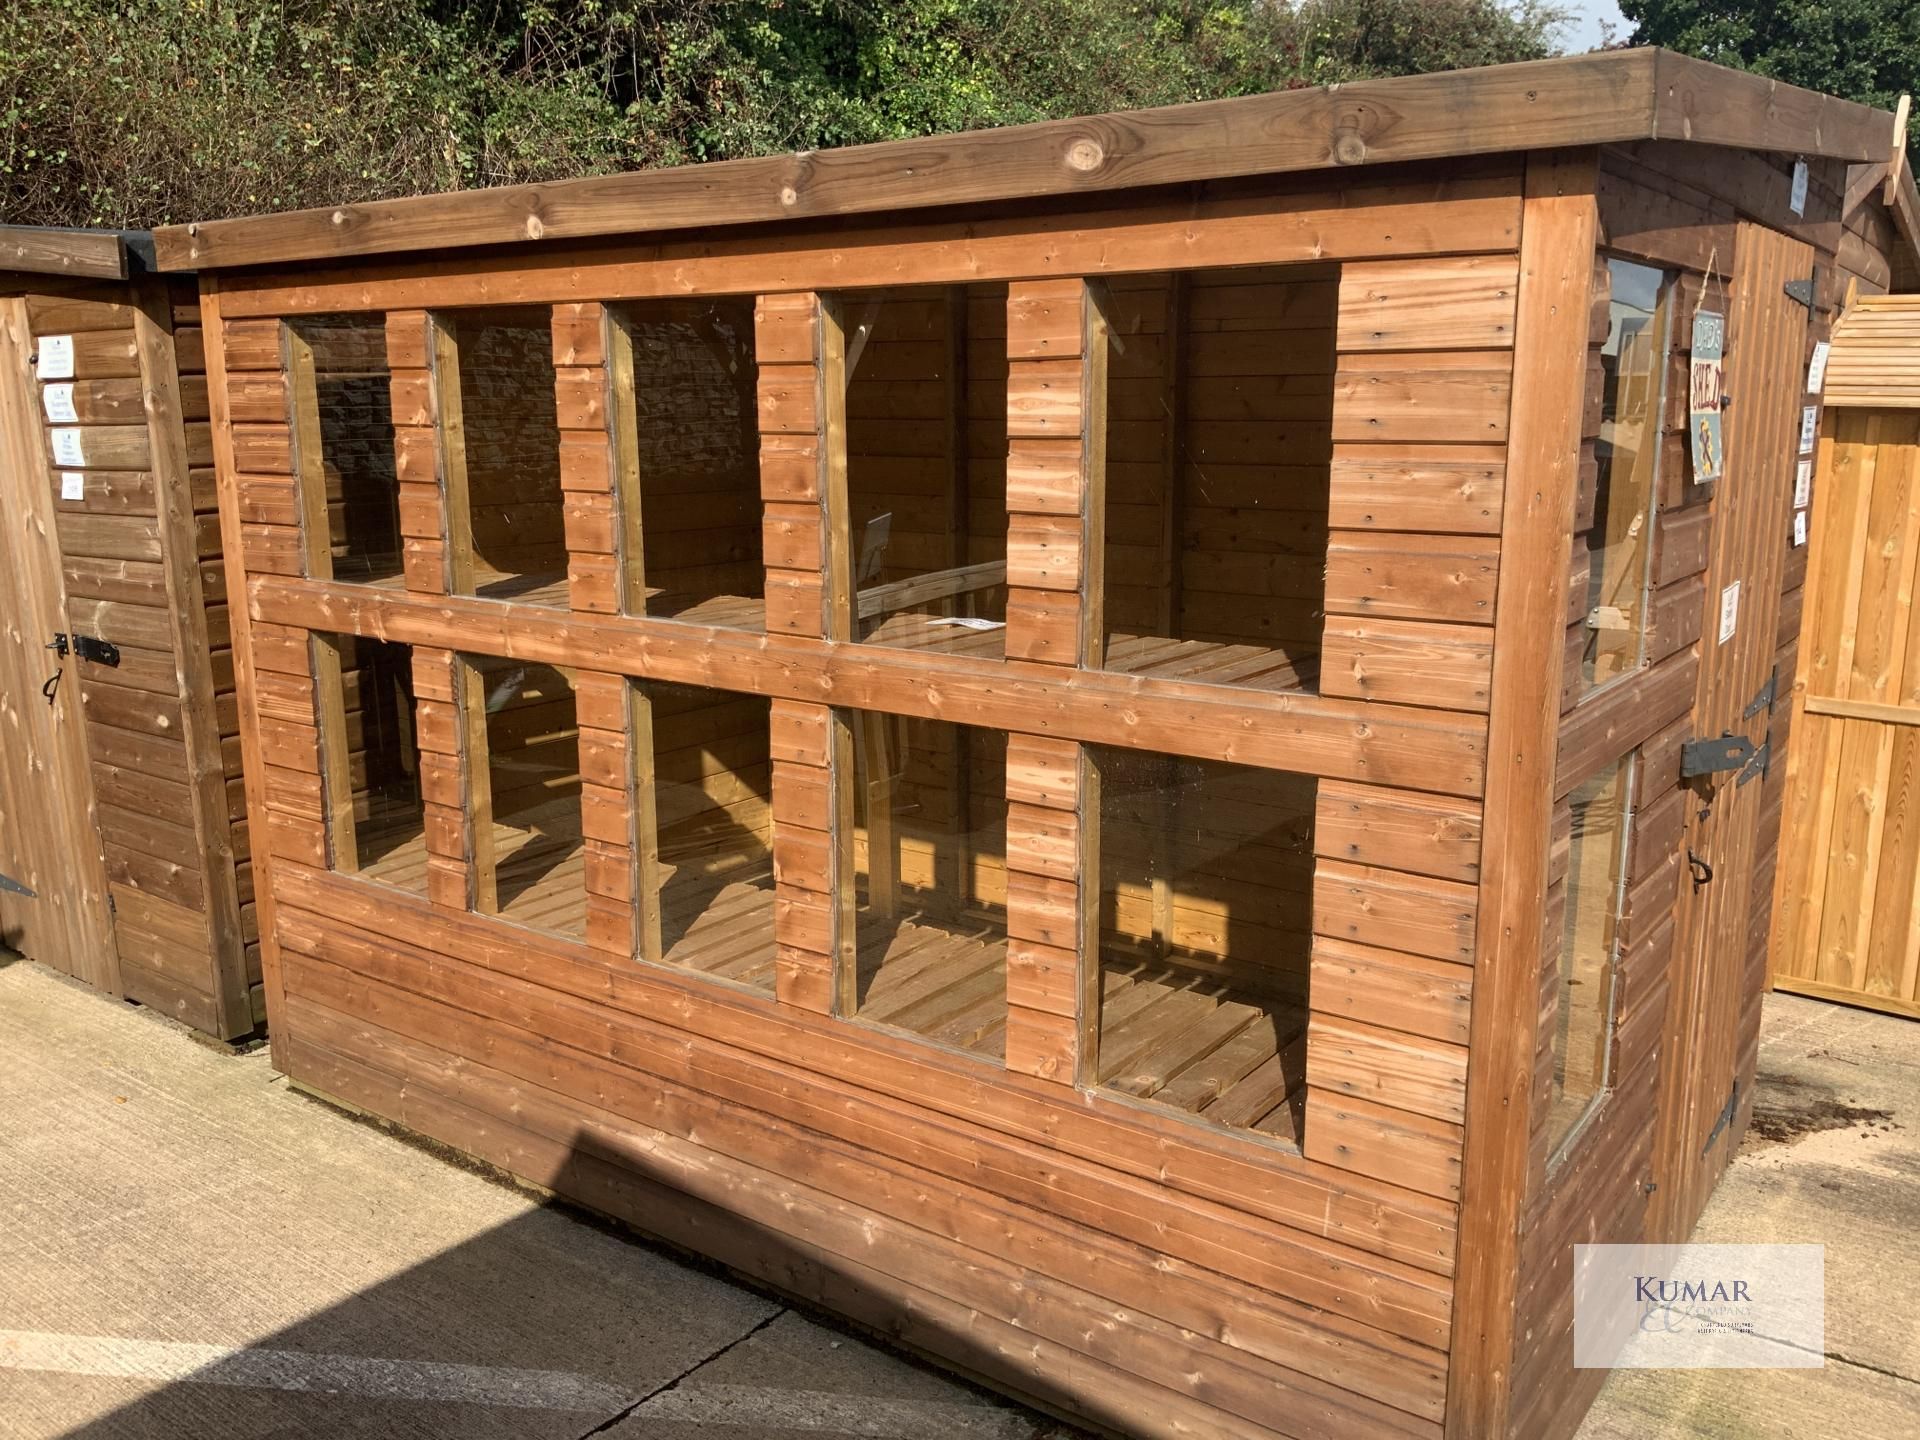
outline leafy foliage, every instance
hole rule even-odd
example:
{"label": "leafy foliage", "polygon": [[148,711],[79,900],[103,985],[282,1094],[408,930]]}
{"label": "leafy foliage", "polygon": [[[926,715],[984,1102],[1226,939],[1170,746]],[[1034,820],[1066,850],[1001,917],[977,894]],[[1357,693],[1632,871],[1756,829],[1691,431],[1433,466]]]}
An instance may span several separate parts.
{"label": "leafy foliage", "polygon": [[1622,15],[1634,24],[1633,43],[1664,46],[1718,63],[1759,73],[1785,82],[1892,110],[1901,92],[1920,91],[1920,5],[1913,0],[1778,0],[1765,4],[1733,4],[1723,0],[1621,0]]}
{"label": "leafy foliage", "polygon": [[0,21],[0,210],[9,223],[140,225],[869,141],[1549,55],[1564,15],[1539,0],[1254,0],[13,0]]}

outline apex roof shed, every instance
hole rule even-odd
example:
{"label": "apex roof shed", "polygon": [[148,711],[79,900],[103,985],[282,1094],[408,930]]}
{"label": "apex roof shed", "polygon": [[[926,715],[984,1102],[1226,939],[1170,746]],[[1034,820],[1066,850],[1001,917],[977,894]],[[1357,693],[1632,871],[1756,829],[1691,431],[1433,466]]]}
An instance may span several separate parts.
{"label": "apex roof shed", "polygon": [[[302,1084],[421,1129],[1068,1413],[1127,1434],[1247,1436],[1569,1434],[1600,1380],[1571,1366],[1571,1243],[1685,1236],[1748,1118],[1780,793],[1778,760],[1713,771],[1694,737],[1766,743],[1768,674],[1794,651],[1800,566],[1788,530],[1806,362],[1848,271],[1883,287],[1920,210],[1904,175],[1885,199],[1893,117],[1655,51],[1636,51],[762,160],[189,226],[156,234],[161,265],[200,270],[250,791],[261,852],[266,982],[277,1064]],[[1725,478],[1696,484],[1687,459],[1690,322],[1704,308],[1726,318]]]}
{"label": "apex roof shed", "polygon": [[250,1034],[263,1019],[232,668],[219,540],[197,290],[191,277],[155,274],[145,233],[0,227],[0,580],[6,615],[0,645],[0,937],[17,950],[116,995],[142,1001],[223,1040]]}

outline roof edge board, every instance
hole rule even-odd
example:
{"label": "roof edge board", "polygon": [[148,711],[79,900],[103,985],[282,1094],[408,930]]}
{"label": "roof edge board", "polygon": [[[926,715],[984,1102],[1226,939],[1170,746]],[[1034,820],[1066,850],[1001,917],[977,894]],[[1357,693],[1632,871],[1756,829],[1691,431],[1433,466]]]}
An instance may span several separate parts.
{"label": "roof edge board", "polygon": [[672,233],[691,229],[1113,192],[1126,188],[1664,138],[1853,158],[1871,140],[1871,158],[1885,158],[1891,134],[1891,115],[1655,49],[1639,49],[1381,80],[827,150],[363,203],[159,228],[154,235],[159,269],[184,270],[323,262],[412,251],[519,245],[535,241]]}
{"label": "roof edge board", "polygon": [[129,274],[128,249],[129,232],[114,230],[0,225],[0,272],[61,276],[78,279],[124,280]]}

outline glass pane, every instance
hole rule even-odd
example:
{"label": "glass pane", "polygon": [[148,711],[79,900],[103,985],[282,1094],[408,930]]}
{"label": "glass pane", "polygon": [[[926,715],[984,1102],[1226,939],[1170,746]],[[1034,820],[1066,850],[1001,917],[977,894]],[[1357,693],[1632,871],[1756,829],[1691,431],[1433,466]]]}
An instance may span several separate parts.
{"label": "glass pane", "polygon": [[457,349],[457,425],[447,424],[448,464],[463,463],[471,555],[452,556],[458,592],[563,607],[569,602],[550,309],[545,306],[441,316]]}
{"label": "glass pane", "polygon": [[[325,485],[333,578],[345,581],[397,582],[403,570],[392,407],[384,318],[378,315],[327,315],[289,321],[294,348],[295,403],[300,417],[302,483]],[[312,457],[303,452],[310,444],[318,453]]]}
{"label": "glass pane", "polygon": [[641,879],[644,906],[641,955],[772,992],[774,987],[774,888],[771,844],[769,706],[767,698],[657,682],[636,682],[636,737],[652,736],[649,750],[636,743],[635,752],[652,757],[640,780],[652,795],[652,825],[657,838],[649,883],[643,803]]}
{"label": "glass pane", "polygon": [[1273,690],[1314,690],[1317,685],[1324,608],[1338,275],[1335,267],[1299,265],[1122,276],[1109,282],[1104,669]]}
{"label": "glass pane", "polygon": [[[585,887],[578,721],[571,670],[489,657],[467,657],[466,703],[484,708],[485,772],[472,779],[477,866],[477,908],[544,929],[575,936],[585,935]],[[490,840],[479,832],[484,814],[491,815]]]}
{"label": "glass pane", "polygon": [[1100,979],[1098,1078],[1100,1085],[1223,1125],[1297,1140],[1304,1092],[1316,783],[1310,776],[1095,747],[1099,789]]}
{"label": "glass pane", "polygon": [[982,285],[846,293],[839,298],[846,335],[849,559],[856,599],[856,637],[869,643],[997,658],[1004,655],[1006,535],[1006,287]]}
{"label": "glass pane", "polygon": [[1583,654],[1583,679],[1590,690],[1639,667],[1643,660],[1653,513],[1658,472],[1670,322],[1670,278],[1666,272],[1624,260],[1610,259],[1607,266],[1611,290],[1609,335],[1600,356],[1604,382],[1600,433],[1596,444],[1597,484],[1589,532],[1588,635]]}
{"label": "glass pane", "polygon": [[[404,644],[353,636],[317,636],[317,678],[321,705],[324,761],[333,798],[330,816],[333,867],[424,894],[426,890],[425,815],[416,738],[411,649]],[[335,744],[342,751],[336,764]]]}
{"label": "glass pane", "polygon": [[855,1010],[861,1018],[911,1030],[925,1037],[996,1058],[1004,1057],[1006,1020],[1005,733],[868,712],[849,712],[854,760]]}
{"label": "glass pane", "polygon": [[1557,1147],[1609,1082],[1613,965],[1621,905],[1633,768],[1630,755],[1617,761],[1576,789],[1570,798],[1571,823],[1560,952],[1560,994],[1553,1038],[1554,1073],[1550,1120],[1550,1145]]}
{"label": "glass pane", "polygon": [[731,299],[640,302],[619,310],[611,360],[622,494],[640,498],[630,510],[639,531],[638,558],[630,528],[626,546],[628,612],[764,630],[762,535],[753,301]]}

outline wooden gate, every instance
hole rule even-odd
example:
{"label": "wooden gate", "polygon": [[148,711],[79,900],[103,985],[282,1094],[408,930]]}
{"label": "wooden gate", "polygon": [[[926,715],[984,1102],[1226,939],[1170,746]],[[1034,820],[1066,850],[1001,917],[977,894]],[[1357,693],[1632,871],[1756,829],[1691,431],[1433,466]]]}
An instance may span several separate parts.
{"label": "wooden gate", "polygon": [[0,874],[13,884],[0,884],[0,940],[20,952],[115,995],[122,990],[101,845],[93,814],[93,792],[79,686],[48,643],[69,632],[50,474],[42,446],[38,399],[29,368],[32,343],[24,299],[0,299],[0,517],[0,775]]}
{"label": "wooden gate", "polygon": [[[1759,756],[1768,739],[1774,707],[1768,702],[1792,501],[1809,313],[1784,287],[1812,276],[1814,257],[1810,246],[1754,224],[1739,226],[1728,340],[1728,468],[1711,503],[1713,535],[1694,714],[1694,736],[1745,739]],[[1736,1109],[1743,980],[1753,908],[1762,790],[1758,763],[1701,777],[1685,830],[1687,872],[1677,912],[1672,984],[1663,1036],[1663,1080],[1656,1134],[1652,1237],[1675,1242],[1688,1236],[1732,1149],[1729,1134]]]}
{"label": "wooden gate", "polygon": [[[1920,373],[1882,362],[1886,383],[1875,386],[1871,406],[1855,406],[1831,395],[1820,458],[1799,682],[1795,702],[1794,751],[1784,815],[1779,901],[1772,949],[1775,987],[1920,1018],[1920,672],[1920,644],[1912,600],[1920,569],[1920,408],[1920,391]],[[1920,317],[1905,321],[1906,337],[1872,326],[1875,348],[1904,340],[1907,364],[1920,357]],[[1860,338],[1850,316],[1835,337],[1836,350]]]}

